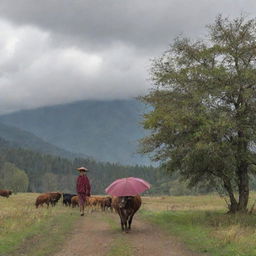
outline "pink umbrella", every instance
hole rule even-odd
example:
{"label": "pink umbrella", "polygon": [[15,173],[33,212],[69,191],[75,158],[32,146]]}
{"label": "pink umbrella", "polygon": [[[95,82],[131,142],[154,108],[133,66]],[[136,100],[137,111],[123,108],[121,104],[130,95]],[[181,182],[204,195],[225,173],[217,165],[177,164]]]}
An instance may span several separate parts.
{"label": "pink umbrella", "polygon": [[139,178],[129,177],[130,178],[125,178],[119,179],[115,181],[111,184],[105,189],[106,193],[113,196],[134,196],[141,193],[150,188],[150,184],[144,180]]}

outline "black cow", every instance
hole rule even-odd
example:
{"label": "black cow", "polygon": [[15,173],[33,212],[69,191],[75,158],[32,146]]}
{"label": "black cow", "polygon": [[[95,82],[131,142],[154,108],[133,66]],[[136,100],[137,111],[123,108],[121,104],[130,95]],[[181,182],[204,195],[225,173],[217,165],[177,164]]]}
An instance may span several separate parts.
{"label": "black cow", "polygon": [[131,229],[132,220],[135,213],[137,212],[141,205],[141,197],[138,195],[134,196],[129,196],[117,197],[113,197],[112,202],[112,206],[120,216],[121,226],[122,230],[126,232]]}
{"label": "black cow", "polygon": [[76,194],[63,193],[63,205],[67,206],[71,206],[71,200],[73,196],[76,196]]}

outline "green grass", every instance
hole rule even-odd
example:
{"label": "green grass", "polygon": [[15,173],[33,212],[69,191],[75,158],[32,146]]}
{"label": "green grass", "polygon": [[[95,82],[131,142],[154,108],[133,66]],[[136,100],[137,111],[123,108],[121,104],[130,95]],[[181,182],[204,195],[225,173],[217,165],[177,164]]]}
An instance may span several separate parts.
{"label": "green grass", "polygon": [[[71,216],[60,215],[59,217],[55,217],[53,218],[39,229],[36,228],[36,240],[35,238],[36,243],[31,247],[26,249],[26,256],[48,256],[53,254],[61,249],[62,243],[65,239],[66,236],[72,229],[74,221],[78,218],[77,215],[69,215]],[[32,237],[31,241],[35,240]],[[29,244],[30,243],[30,239],[28,239]],[[17,253],[15,253],[15,255],[20,255]]]}
{"label": "green grass", "polygon": [[5,198],[0,198],[0,256],[14,256],[18,255],[35,256],[40,256],[49,255],[59,249],[59,246],[64,239],[64,236],[72,226],[79,215],[72,209],[66,208],[60,205],[53,208],[46,209],[46,207],[37,209],[35,208],[34,203],[37,194],[29,193],[24,194],[17,194],[7,199]]}
{"label": "green grass", "polygon": [[[163,229],[179,238],[183,242],[192,250],[205,253],[210,256],[256,256],[256,214],[248,215],[243,214],[231,215],[226,214],[225,202],[216,195],[206,195],[208,196],[170,197],[145,197],[142,199],[143,203],[141,214],[144,218],[158,225]],[[65,237],[73,227],[73,225],[79,217],[78,210],[64,207],[60,205],[49,209],[44,208],[36,209],[34,203],[37,194],[30,193],[14,195],[8,199],[0,197],[0,256],[16,256],[20,255],[33,256],[49,256],[60,249],[61,244]],[[110,228],[113,232],[113,241],[109,247],[110,249],[107,256],[130,256],[134,254],[133,249],[125,234],[120,232],[120,224],[111,217],[113,215],[102,215],[101,217],[109,224]],[[250,205],[256,195],[252,192]]]}
{"label": "green grass", "polygon": [[207,255],[218,256],[256,256],[256,215],[228,215],[221,211],[171,211],[153,212],[145,210],[141,214],[146,219],[158,225],[171,234],[178,237],[191,249],[198,252],[207,253]]}
{"label": "green grass", "polygon": [[116,239],[115,239],[111,246],[111,247],[107,255],[108,256],[132,256],[133,254],[132,248],[131,247],[128,243],[126,239],[124,237],[120,237]]}

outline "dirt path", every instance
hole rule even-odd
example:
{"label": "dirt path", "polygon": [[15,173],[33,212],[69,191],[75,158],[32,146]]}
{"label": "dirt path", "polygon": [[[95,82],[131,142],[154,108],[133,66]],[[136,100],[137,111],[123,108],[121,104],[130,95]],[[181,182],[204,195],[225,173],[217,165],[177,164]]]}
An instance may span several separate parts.
{"label": "dirt path", "polygon": [[175,237],[171,237],[166,234],[156,226],[144,221],[139,218],[134,219],[132,232],[128,234],[128,239],[133,247],[135,256],[190,256],[199,256],[199,254],[194,253],[185,248]]}
{"label": "dirt path", "polygon": [[67,237],[66,242],[62,250],[54,255],[57,256],[103,256],[109,249],[110,245],[115,238],[111,233],[112,233],[110,229],[109,225],[102,217],[99,213],[95,213],[91,214],[86,215],[88,216],[81,217],[74,230],[70,233],[70,237]]}
{"label": "dirt path", "polygon": [[130,246],[133,252],[132,256],[200,256],[197,254],[193,253],[187,249],[173,237],[168,236],[157,227],[149,223],[142,220],[137,216],[135,216],[131,232],[127,234],[122,232],[119,228],[119,217],[114,214],[95,213],[89,214],[81,218],[77,224],[76,228],[67,236],[66,242],[62,250],[53,256],[103,256],[110,255],[109,252],[116,240],[121,238],[127,242],[128,246]]}

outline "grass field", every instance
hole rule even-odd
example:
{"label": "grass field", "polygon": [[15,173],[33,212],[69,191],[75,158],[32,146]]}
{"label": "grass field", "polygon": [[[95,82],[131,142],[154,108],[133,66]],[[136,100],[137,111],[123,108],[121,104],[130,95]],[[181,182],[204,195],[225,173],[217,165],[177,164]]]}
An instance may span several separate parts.
{"label": "grass field", "polygon": [[[143,204],[139,214],[143,218],[159,226],[168,233],[176,236],[191,249],[198,252],[202,252],[212,256],[256,256],[256,214],[247,215],[243,214],[232,215],[226,214],[227,208],[224,200],[217,195],[207,195],[205,196],[187,196],[173,197],[169,196],[153,197],[143,197]],[[7,199],[0,197],[0,256],[15,256],[19,255],[34,256],[41,256],[50,255],[59,250],[61,244],[68,232],[72,231],[73,226],[79,217],[78,209],[66,208],[60,204],[56,207],[47,209],[46,207],[35,209],[34,202],[38,194],[27,193],[14,195]],[[121,255],[134,255],[123,237],[119,236],[111,246],[108,256]],[[112,222],[111,218],[105,217],[111,229],[118,229],[121,228]],[[256,193],[251,193],[250,206],[256,197]]]}
{"label": "grass field", "polygon": [[0,256],[32,255],[35,256],[46,255],[58,249],[58,245],[61,243],[64,233],[71,229],[73,224],[78,217],[78,211],[59,205],[53,208],[49,206],[49,210],[45,207],[36,209],[34,204],[37,194],[31,193],[20,194],[14,195],[7,199],[0,196]]}
{"label": "grass field", "polygon": [[[160,226],[169,233],[179,237],[188,247],[195,251],[206,253],[215,256],[256,256],[256,215],[237,214],[235,215],[226,214],[227,208],[224,200],[216,195],[208,195],[204,196],[192,196],[170,197],[155,197],[151,198],[145,197],[144,201],[142,214],[144,218]],[[249,206],[255,200],[256,194],[252,192]]]}

